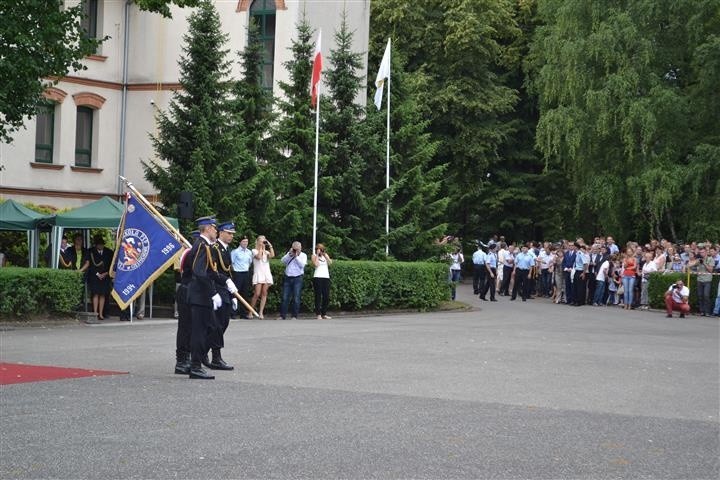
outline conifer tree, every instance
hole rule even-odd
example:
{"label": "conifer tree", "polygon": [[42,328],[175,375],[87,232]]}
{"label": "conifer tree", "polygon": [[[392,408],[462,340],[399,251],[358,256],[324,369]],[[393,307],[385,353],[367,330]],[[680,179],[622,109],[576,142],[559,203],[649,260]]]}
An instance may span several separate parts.
{"label": "conifer tree", "polygon": [[[383,212],[383,228],[385,202],[390,199],[390,223],[389,244],[390,256],[399,260],[430,259],[438,253],[434,241],[445,233],[449,199],[444,194],[442,185],[447,165],[432,165],[440,142],[432,140],[428,129],[430,112],[419,100],[416,92],[424,90],[427,80],[423,74],[410,75],[404,71],[406,61],[402,52],[393,51],[391,57],[391,154],[390,191],[378,199]],[[387,89],[382,100],[382,108],[378,111],[372,100],[375,90],[374,81],[369,80],[367,118],[378,131],[384,166],[385,160]],[[387,39],[375,35],[371,43],[368,73],[371,80],[381,59]],[[384,248],[384,236],[379,239],[379,247]]]}
{"label": "conifer tree", "polygon": [[327,94],[321,106],[321,128],[328,136],[321,146],[331,160],[322,166],[323,183],[319,193],[319,209],[322,215],[317,223],[324,239],[340,255],[356,258],[374,258],[378,253],[378,243],[370,242],[384,235],[384,212],[378,197],[384,188],[384,164],[382,152],[382,141],[378,134],[378,128],[360,120],[363,110],[356,100],[365,79],[357,73],[363,70],[361,54],[352,51],[353,33],[349,29],[345,16],[334,36],[336,48],[331,50],[328,61],[333,67],[324,73]]}
{"label": "conifer tree", "polygon": [[[268,159],[268,165],[273,177],[273,186],[276,196],[276,207],[274,215],[266,217],[265,222],[270,236],[281,245],[297,240],[308,246],[312,239],[313,194],[314,182],[314,165],[315,117],[310,107],[309,82],[311,75],[314,46],[312,42],[314,34],[304,15],[297,25],[297,36],[293,39],[290,49],[293,56],[283,64],[289,74],[289,82],[278,82],[283,95],[277,101],[279,117],[272,131],[276,151]],[[327,157],[323,155],[320,162],[324,165]]]}
{"label": "conifer tree", "polygon": [[[161,201],[167,213],[176,214],[176,203],[181,190],[194,193],[195,216],[215,214],[222,220],[231,219],[239,212],[243,212],[247,198],[253,193],[242,185],[243,173],[253,158],[245,147],[244,140],[234,127],[229,102],[229,63],[225,46],[228,36],[222,32],[218,14],[211,1],[202,1],[197,10],[188,19],[189,29],[184,38],[183,54],[179,62],[181,90],[175,92],[167,111],[158,113],[158,135],[151,137],[158,159],[143,163],[146,178],[158,189]],[[241,217],[235,219],[240,223],[247,222]]]}

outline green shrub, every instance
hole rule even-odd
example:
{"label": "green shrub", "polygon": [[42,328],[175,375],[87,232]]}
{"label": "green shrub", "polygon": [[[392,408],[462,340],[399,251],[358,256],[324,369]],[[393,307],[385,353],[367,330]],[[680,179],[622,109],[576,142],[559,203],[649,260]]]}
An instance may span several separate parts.
{"label": "green shrub", "polygon": [[[389,309],[412,309],[425,310],[437,307],[442,301],[449,300],[450,292],[447,276],[447,265],[443,263],[405,262],[343,261],[333,261],[330,267],[331,285],[330,289],[329,310],[352,311],[366,309],[376,310]],[[269,292],[266,311],[278,311],[281,301],[284,270],[285,266],[278,260],[272,260],[271,267],[274,283]],[[312,286],[313,267],[309,261],[305,271],[302,295],[302,313],[314,312],[314,294]]]}
{"label": "green shrub", "polygon": [[[425,310],[437,307],[441,302],[449,299],[450,292],[447,280],[447,265],[443,263],[404,262],[340,261],[335,261],[330,268],[331,281],[330,310],[352,310],[412,309]],[[30,314],[37,315],[50,313],[69,314],[74,310],[83,293],[82,275],[75,271],[39,268],[33,269],[10,267],[0,269],[0,316],[21,318]],[[154,305],[170,305],[174,302],[175,276],[173,269],[169,269],[154,282]],[[278,311],[281,301],[284,266],[279,260],[272,260],[271,267],[275,283],[270,289],[266,311]],[[302,298],[302,313],[312,312],[314,307],[314,294],[312,286],[313,267],[308,264],[304,278]]]}
{"label": "green shrub", "polygon": [[0,268],[0,315],[7,317],[23,318],[31,314],[35,315],[52,313],[57,314],[68,314],[73,311],[81,298],[83,290],[82,275],[76,271],[40,268],[32,269],[16,267]]}
{"label": "green shrub", "polygon": [[[649,278],[648,293],[650,305],[654,308],[665,309],[664,295],[670,285],[678,280],[683,280],[687,286],[688,278],[687,274],[671,272],[673,273],[652,273]],[[698,312],[698,304],[696,284],[696,276],[691,274],[689,287],[690,291],[689,303],[691,307],[691,311]],[[711,302],[714,303],[717,290],[718,281],[720,280],[720,276],[713,276],[711,291]]]}

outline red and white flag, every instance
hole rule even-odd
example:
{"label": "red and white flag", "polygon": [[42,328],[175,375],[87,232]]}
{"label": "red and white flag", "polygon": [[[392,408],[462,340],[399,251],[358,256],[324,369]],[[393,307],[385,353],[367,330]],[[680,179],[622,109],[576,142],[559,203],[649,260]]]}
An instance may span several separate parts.
{"label": "red and white flag", "polygon": [[312,73],[311,86],[311,105],[314,109],[317,103],[318,91],[318,84],[320,80],[322,68],[321,41],[321,31],[319,31],[317,39],[314,57]]}

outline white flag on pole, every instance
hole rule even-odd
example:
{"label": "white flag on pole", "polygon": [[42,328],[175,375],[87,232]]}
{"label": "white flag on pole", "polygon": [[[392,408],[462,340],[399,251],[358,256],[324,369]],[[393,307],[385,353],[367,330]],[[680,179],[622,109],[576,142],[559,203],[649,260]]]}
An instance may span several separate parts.
{"label": "white flag on pole", "polygon": [[374,102],[378,110],[381,110],[382,99],[385,81],[390,77],[390,56],[391,44],[389,38],[387,44],[379,69],[375,83],[377,89],[374,98]]}

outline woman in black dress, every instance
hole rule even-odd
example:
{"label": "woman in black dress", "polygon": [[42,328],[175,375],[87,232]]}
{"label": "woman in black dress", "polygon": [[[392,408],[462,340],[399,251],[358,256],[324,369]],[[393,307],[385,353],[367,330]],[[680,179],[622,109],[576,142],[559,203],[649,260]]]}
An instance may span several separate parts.
{"label": "woman in black dress", "polygon": [[89,264],[87,272],[88,283],[88,287],[92,295],[93,310],[99,320],[104,320],[103,314],[106,296],[110,293],[111,287],[111,281],[109,275],[109,269],[112,262],[113,252],[111,249],[105,248],[102,236],[96,236],[94,242],[95,247],[89,250],[87,256]]}

